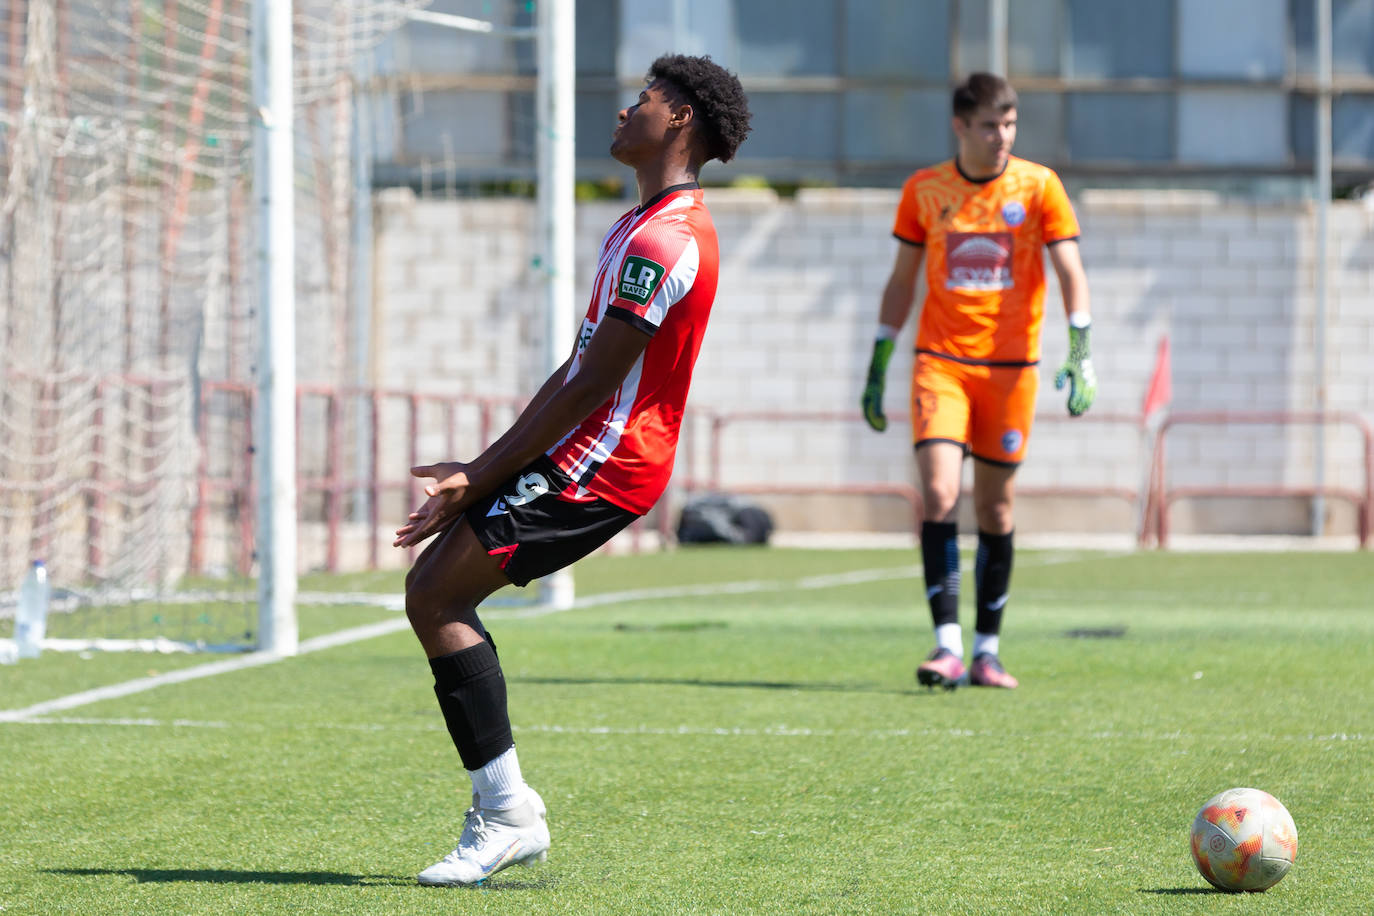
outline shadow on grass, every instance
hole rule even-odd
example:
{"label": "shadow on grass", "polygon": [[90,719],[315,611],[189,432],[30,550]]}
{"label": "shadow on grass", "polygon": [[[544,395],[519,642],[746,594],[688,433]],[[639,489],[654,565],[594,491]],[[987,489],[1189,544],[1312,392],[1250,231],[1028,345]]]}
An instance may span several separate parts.
{"label": "shadow on grass", "polygon": [[377,886],[410,885],[415,883],[414,878],[391,875],[365,875],[320,871],[266,871],[214,869],[86,868],[44,869],[49,874],[86,877],[130,876],[140,883],[166,883],[187,882],[221,884],[287,884]]}
{"label": "shadow on grass", "polygon": [[1138,892],[1146,894],[1179,896],[1188,895],[1207,895],[1225,893],[1212,887],[1181,887],[1179,888],[1142,888]]}
{"label": "shadow on grass", "polygon": [[624,686],[631,685],[675,686],[744,689],[862,693],[900,695],[920,694],[926,691],[883,684],[737,680],[713,680],[693,678],[633,677],[572,677],[516,676],[507,675],[507,682],[542,685]]}

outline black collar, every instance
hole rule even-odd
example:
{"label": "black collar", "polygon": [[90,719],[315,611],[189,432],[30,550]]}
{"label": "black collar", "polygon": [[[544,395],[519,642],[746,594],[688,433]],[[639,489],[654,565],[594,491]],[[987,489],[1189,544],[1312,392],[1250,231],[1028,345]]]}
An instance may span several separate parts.
{"label": "black collar", "polygon": [[675,185],[666,188],[637,208],[637,212],[642,213],[656,204],[669,195],[676,192],[684,190],[694,190],[700,188],[699,182],[694,181]]}
{"label": "black collar", "polygon": [[957,172],[968,182],[978,184],[984,184],[995,180],[1003,175],[1010,162],[1010,156],[1006,165],[1004,165],[1003,169],[994,175],[982,178],[975,178],[966,173],[959,162],[957,155],[954,160]]}

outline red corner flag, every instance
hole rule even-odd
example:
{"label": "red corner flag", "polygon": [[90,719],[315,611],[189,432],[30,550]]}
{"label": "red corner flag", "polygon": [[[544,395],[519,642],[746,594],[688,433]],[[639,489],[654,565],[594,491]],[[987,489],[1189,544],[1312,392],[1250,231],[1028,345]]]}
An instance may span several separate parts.
{"label": "red corner flag", "polygon": [[1160,341],[1158,348],[1156,362],[1144,400],[1142,411],[1146,419],[1155,411],[1167,405],[1172,399],[1170,348],[1167,334]]}

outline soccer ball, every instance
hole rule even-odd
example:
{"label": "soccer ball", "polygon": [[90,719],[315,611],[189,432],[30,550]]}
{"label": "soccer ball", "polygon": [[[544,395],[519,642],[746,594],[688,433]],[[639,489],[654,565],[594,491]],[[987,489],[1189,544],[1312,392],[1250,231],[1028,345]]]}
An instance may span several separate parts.
{"label": "soccer ball", "polygon": [[1297,849],[1297,832],[1291,815],[1277,799],[1264,791],[1252,788],[1233,788],[1214,796],[1205,803],[1194,819],[1191,831],[1191,851],[1194,862],[1201,875],[1218,888],[1229,891],[1263,891],[1274,885],[1286,875],[1294,861]]}

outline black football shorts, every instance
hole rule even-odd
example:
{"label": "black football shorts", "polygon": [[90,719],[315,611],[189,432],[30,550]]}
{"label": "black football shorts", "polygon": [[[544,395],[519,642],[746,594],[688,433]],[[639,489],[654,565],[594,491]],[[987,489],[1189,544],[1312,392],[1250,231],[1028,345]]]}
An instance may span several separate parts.
{"label": "black football shorts", "polygon": [[524,587],[533,579],[543,577],[569,565],[596,550],[640,516],[596,496],[586,501],[569,501],[558,496],[575,485],[547,456],[541,456],[466,510],[465,517],[487,553],[500,559],[501,567],[513,585]]}

